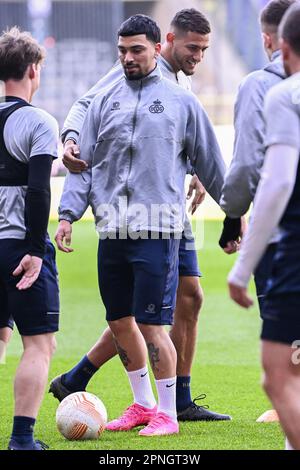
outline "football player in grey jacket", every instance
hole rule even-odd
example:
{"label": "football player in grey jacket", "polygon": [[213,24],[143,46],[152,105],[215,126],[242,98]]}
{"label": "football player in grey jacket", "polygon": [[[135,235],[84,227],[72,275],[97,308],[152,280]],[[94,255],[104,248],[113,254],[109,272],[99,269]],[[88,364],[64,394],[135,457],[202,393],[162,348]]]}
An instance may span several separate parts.
{"label": "football player in grey jacket", "polygon": [[[153,20],[142,15],[135,15],[123,23],[119,31],[118,50],[124,73],[120,80],[97,95],[89,107],[80,136],[81,157],[89,166],[82,174],[67,174],[59,211],[60,223],[56,238],[59,248],[64,251],[70,250],[62,244],[66,238],[70,241],[73,222],[81,218],[88,205],[92,206],[99,235],[98,267],[99,287],[106,310],[106,318],[114,336],[120,357],[127,372],[135,400],[121,417],[107,424],[107,429],[113,431],[125,431],[142,424],[148,424],[139,434],[145,436],[178,433],[176,403],[176,350],[163,326],[172,323],[178,274],[178,248],[185,221],[184,186],[188,158],[210,194],[218,203],[223,182],[225,167],[212,126],[204,110],[195,96],[162,76],[156,61],[161,46],[159,29]],[[158,396],[158,409],[155,403],[147,370],[146,345],[155,379]]]}
{"label": "football player in grey jacket", "polygon": [[[198,316],[203,296],[199,280],[200,273],[198,268],[196,251],[186,249],[186,242],[183,238],[180,243],[179,254],[179,283],[174,323],[170,331],[170,336],[178,353],[177,368],[177,391],[176,395],[178,416],[180,420],[227,420],[231,418],[227,415],[219,414],[198,405],[192,401],[190,389],[191,370],[195,349],[197,334]],[[202,61],[205,51],[209,45],[210,27],[209,23],[203,14],[193,9],[186,9],[178,12],[172,21],[170,31],[167,35],[160,54],[157,58],[157,62],[164,77],[188,90],[192,87],[190,76],[194,73],[196,65]],[[80,172],[86,168],[86,162],[82,159],[74,158],[74,154],[79,156],[78,139],[87,110],[91,102],[98,93],[118,82],[124,74],[121,64],[117,63],[97,84],[73,105],[66,119],[62,133],[65,149],[64,161],[67,167],[74,173]],[[50,390],[60,400],[73,391],[85,389],[93,374],[108,360],[116,354],[111,332],[107,328],[99,340],[83,359],[70,371],[51,382]],[[196,198],[193,202],[193,211],[201,201],[202,194],[201,188],[196,191]],[[192,188],[200,183],[196,175],[192,181]]]}

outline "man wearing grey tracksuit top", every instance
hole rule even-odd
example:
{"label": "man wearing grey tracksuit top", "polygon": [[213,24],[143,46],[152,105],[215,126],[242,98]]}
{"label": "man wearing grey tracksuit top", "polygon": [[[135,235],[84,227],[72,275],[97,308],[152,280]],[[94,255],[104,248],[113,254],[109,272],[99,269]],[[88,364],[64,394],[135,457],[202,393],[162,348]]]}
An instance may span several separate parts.
{"label": "man wearing grey tracksuit top", "polygon": [[[266,125],[264,115],[264,108],[265,98],[270,89],[286,78],[280,50],[278,30],[283,17],[294,0],[272,0],[265,6],[260,15],[261,28],[263,33],[264,47],[270,61],[263,69],[252,73],[245,78],[240,87],[235,109],[235,143],[233,160],[225,180],[220,205],[228,216],[237,217],[244,215],[248,209],[255,196],[260,179],[261,170],[264,163],[266,150]],[[271,238],[268,246],[255,271],[254,276],[261,318],[265,319],[264,309],[268,283],[271,273],[276,250],[276,246],[280,239],[280,230],[276,229]],[[266,412],[259,418],[259,422],[277,421],[278,417],[274,409]]]}
{"label": "man wearing grey tracksuit top", "polygon": [[178,432],[177,416],[174,410],[176,371],[175,349],[162,326],[172,324],[178,275],[178,245],[184,227],[185,209],[183,197],[188,155],[192,164],[211,196],[218,202],[223,181],[225,166],[211,125],[206,114],[194,95],[164,78],[155,60],[160,48],[159,39],[148,39],[147,33],[136,32],[136,25],[140,23],[147,29],[149,24],[157,26],[151,19],[137,15],[123,24],[119,33],[119,52],[126,76],[98,94],[89,107],[80,137],[81,156],[89,165],[89,169],[79,175],[68,174],[59,210],[60,218],[64,225],[80,219],[87,207],[91,204],[100,238],[98,257],[99,275],[99,287],[106,310],[106,318],[117,341],[118,350],[129,377],[133,391],[141,388],[130,376],[146,377],[141,336],[146,342],[159,396],[158,413],[150,396],[143,392],[142,407],[134,392],[135,403],[120,418],[109,423],[107,428],[112,431],[130,429],[140,424],[149,424],[139,435],[172,434]]}
{"label": "man wearing grey tracksuit top", "polygon": [[[231,418],[227,415],[223,415],[199,406],[195,402],[198,398],[192,401],[190,388],[192,364],[196,343],[199,310],[202,303],[202,291],[198,278],[200,274],[197,259],[197,255],[190,237],[187,244],[184,235],[192,234],[190,224],[186,216],[184,234],[179,246],[179,281],[174,319],[174,323],[169,333],[178,353],[177,367],[176,400],[178,416],[180,420],[204,421],[211,420],[226,420]],[[179,11],[171,22],[170,31],[166,36],[166,40],[162,46],[161,54],[157,58],[157,62],[164,77],[169,79],[187,90],[191,89],[191,76],[194,71],[187,62],[188,60],[195,64],[201,63],[209,43],[210,31],[209,23],[202,13],[192,9],[188,9]],[[95,372],[108,360],[116,354],[111,331],[106,329],[97,342],[85,356],[69,371],[53,379],[50,386],[50,390],[59,401],[69,394],[86,388],[89,381]],[[73,158],[76,145],[86,112],[97,93],[102,92],[105,88],[110,87],[121,79],[124,73],[123,68],[119,62],[89,91],[73,105],[66,119],[62,133],[65,149],[64,161],[71,172],[76,171],[83,167],[83,162]],[[196,176],[192,179],[190,188],[200,183]],[[205,396],[200,394],[199,400]],[[196,192],[198,198],[199,188]],[[191,75],[186,75],[183,70]]]}
{"label": "man wearing grey tracksuit top", "polygon": [[[205,112],[194,95],[173,84],[162,76],[161,70],[158,66],[149,76],[137,81],[127,81],[124,76],[111,87],[98,94],[89,107],[80,138],[81,157],[92,167],[81,175],[68,174],[59,210],[60,218],[72,222],[80,219],[90,204],[101,234],[113,233],[123,228],[129,231],[149,231],[181,234],[184,228],[185,208],[183,203],[184,183],[187,166],[187,155],[206,189],[218,204],[225,168],[213,129]],[[120,197],[128,200],[127,218],[124,227],[119,220],[107,218],[101,212],[102,204],[109,204],[114,208],[119,209]],[[166,204],[166,221],[171,220],[171,225],[157,225],[149,219],[152,204]],[[142,213],[139,218],[131,222],[130,208],[135,204],[143,204],[147,211],[147,216]],[[173,213],[172,206],[178,207],[178,212]]]}
{"label": "man wearing grey tracksuit top", "polygon": [[[220,206],[229,217],[240,217],[246,214],[254,198],[260,178],[260,172],[264,162],[265,152],[265,122],[263,113],[265,96],[272,87],[286,78],[284,70],[280,51],[276,50],[272,53],[270,62],[262,70],[256,71],[247,76],[241,84],[235,107],[235,140],[233,160],[226,176],[220,202]],[[270,272],[275,251],[275,246],[279,239],[279,229],[273,235],[266,253],[257,268],[255,274],[255,279],[257,294],[262,316],[263,299],[264,301],[267,280]]]}

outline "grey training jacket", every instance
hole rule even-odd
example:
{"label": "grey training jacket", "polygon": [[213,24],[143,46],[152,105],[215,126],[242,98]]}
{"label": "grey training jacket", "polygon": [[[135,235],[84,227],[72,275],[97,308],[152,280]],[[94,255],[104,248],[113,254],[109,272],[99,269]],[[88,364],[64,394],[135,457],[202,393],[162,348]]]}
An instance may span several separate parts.
{"label": "grey training jacket", "polygon": [[283,67],[280,51],[273,53],[272,61],[263,69],[252,73],[245,78],[241,84],[238,95],[235,107],[235,138],[233,159],[226,175],[225,182],[222,192],[220,206],[229,217],[236,218],[240,217],[248,211],[250,205],[254,198],[260,178],[260,172],[264,161],[265,151],[265,145],[264,141],[266,132],[265,123],[263,112],[265,97],[269,89],[286,77]]}
{"label": "grey training jacket", "polygon": [[[194,95],[163,77],[158,66],[153,72],[141,80],[127,80],[124,75],[109,89],[104,90],[98,94],[89,107],[79,140],[82,159],[88,162],[91,168],[79,175],[67,174],[59,211],[60,218],[72,222],[81,218],[90,203],[100,232],[105,233],[114,232],[124,229],[135,232],[140,230],[181,233],[183,229],[185,206],[183,198],[184,192],[184,183],[188,154],[197,174],[212,197],[218,202],[224,181],[225,165],[211,124],[204,110]],[[163,221],[157,219],[151,212],[162,204]]]}

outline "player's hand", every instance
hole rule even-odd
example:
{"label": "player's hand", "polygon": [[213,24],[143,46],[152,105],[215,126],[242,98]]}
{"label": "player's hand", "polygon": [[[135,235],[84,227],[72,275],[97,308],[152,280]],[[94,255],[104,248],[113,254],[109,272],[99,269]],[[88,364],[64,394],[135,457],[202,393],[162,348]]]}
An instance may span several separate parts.
{"label": "player's hand", "polygon": [[14,271],[12,276],[19,276],[23,274],[21,279],[16,286],[20,290],[24,290],[30,288],[37,279],[40,273],[43,261],[41,258],[27,254],[23,258],[18,266]]}
{"label": "player's hand", "polygon": [[240,247],[240,240],[236,241],[232,241],[228,242],[225,248],[223,248],[223,251],[227,254],[229,255],[234,254],[239,251]]}
{"label": "player's hand", "polygon": [[206,191],[204,187],[196,175],[194,175],[191,180],[189,187],[189,190],[187,195],[187,199],[191,198],[194,192],[195,194],[191,204],[189,208],[189,212],[193,215],[196,211],[200,204],[204,201],[206,193]]}
{"label": "player's hand", "polygon": [[221,236],[219,242],[220,247],[223,249],[226,254],[232,254],[239,250],[240,247],[242,227],[241,218],[234,219],[226,216],[223,223],[223,228]]}
{"label": "player's hand", "polygon": [[230,255],[235,253],[240,250],[242,240],[245,235],[247,228],[247,221],[245,216],[242,216],[241,219],[240,231],[240,235],[237,240],[233,240],[228,242],[226,247],[222,249],[226,254]]}
{"label": "player's hand", "polygon": [[88,168],[88,166],[86,162],[82,160],[80,160],[80,151],[78,145],[77,145],[71,140],[67,140],[64,146],[63,163],[68,170],[72,173],[80,173],[84,171]]}
{"label": "player's hand", "polygon": [[55,235],[55,239],[58,249],[66,253],[70,253],[74,251],[70,246],[71,245],[72,227],[71,223],[67,221],[63,220],[61,220]]}
{"label": "player's hand", "polygon": [[247,289],[243,287],[241,287],[232,283],[228,282],[228,286],[231,299],[233,300],[239,305],[244,308],[249,309],[252,305],[253,307],[253,301],[248,294]]}

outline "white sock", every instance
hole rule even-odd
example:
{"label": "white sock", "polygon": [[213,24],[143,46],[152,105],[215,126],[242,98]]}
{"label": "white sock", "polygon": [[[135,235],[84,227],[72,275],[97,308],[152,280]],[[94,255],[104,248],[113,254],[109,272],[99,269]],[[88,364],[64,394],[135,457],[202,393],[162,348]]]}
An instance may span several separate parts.
{"label": "white sock", "polygon": [[132,372],[127,372],[131,387],[134,397],[134,402],[146,408],[152,409],[156,405],[156,401],[153,392],[151,384],[147,365],[143,368]]}
{"label": "white sock", "polygon": [[295,450],[291,445],[287,437],[286,439],[285,450],[287,451],[291,451]]}
{"label": "white sock", "polygon": [[177,421],[176,400],[176,377],[172,377],[174,378],[163,379],[155,381],[158,395],[158,412],[162,412],[171,417],[173,421]]}

